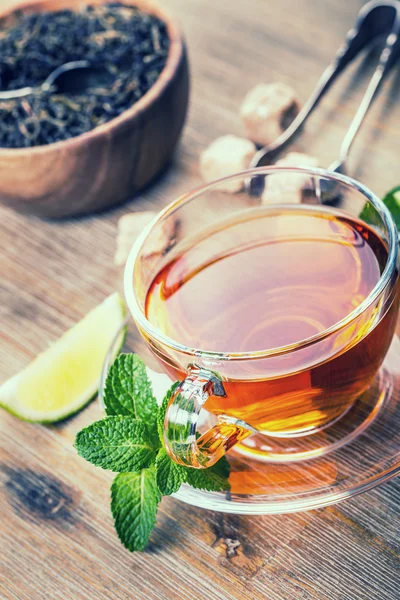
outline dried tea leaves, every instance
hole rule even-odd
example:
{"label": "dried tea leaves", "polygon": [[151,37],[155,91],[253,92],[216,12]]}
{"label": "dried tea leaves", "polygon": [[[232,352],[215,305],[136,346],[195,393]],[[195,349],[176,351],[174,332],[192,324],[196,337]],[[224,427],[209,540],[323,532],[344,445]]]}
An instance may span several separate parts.
{"label": "dried tea leaves", "polygon": [[28,86],[39,86],[55,68],[67,62],[77,60],[88,60],[95,67],[106,68],[110,75],[111,84],[104,86],[95,84],[84,94],[61,94],[38,92],[23,99],[0,101],[0,147],[16,148],[38,146],[68,139],[89,131],[117,117],[141,98],[152,86],[158,78],[166,63],[170,44],[165,23],[156,17],[142,12],[137,8],[115,3],[100,6],[88,6],[77,12],[67,10],[26,15],[14,13],[0,22],[0,90],[10,90]]}

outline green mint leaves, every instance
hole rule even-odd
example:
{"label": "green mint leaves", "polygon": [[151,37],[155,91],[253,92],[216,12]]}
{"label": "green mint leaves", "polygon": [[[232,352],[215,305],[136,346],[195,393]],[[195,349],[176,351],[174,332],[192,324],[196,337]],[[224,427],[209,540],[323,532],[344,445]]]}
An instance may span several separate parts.
{"label": "green mint leaves", "polygon": [[162,495],[169,495],[178,491],[182,483],[186,481],[187,477],[186,478],[187,467],[182,466],[172,461],[165,449],[161,448],[157,456],[156,463],[156,479],[157,485]]}
{"label": "green mint leaves", "polygon": [[150,535],[155,525],[158,505],[162,497],[157,487],[155,467],[151,467],[135,473],[121,473],[114,479],[111,489],[111,509],[114,519],[115,527],[119,538],[126,548],[131,551],[142,551],[146,546]]}
{"label": "green mint leaves", "polygon": [[116,472],[134,472],[149,467],[154,463],[156,456],[156,449],[151,445],[148,429],[144,423],[131,417],[117,416],[111,416],[101,421],[95,422],[77,434],[75,445],[80,455],[88,461],[97,466]]}
{"label": "green mint leaves", "polygon": [[[400,232],[400,185],[388,192],[382,200],[389,210],[390,211],[397,228]],[[375,209],[367,202],[360,214],[360,218],[368,223],[375,224],[377,220],[377,215]]]}
{"label": "green mint leaves", "polygon": [[109,371],[105,386],[104,401],[107,416],[116,415],[127,415],[146,422],[150,426],[156,422],[158,409],[157,402],[153,394],[151,386],[148,379],[144,362],[136,354],[121,354],[117,358]]}
{"label": "green mint leaves", "polygon": [[383,199],[383,201],[391,213],[394,221],[398,230],[400,231],[400,185],[390,191]]}
{"label": "green mint leaves", "polygon": [[131,551],[140,551],[144,549],[156,522],[156,515],[161,497],[175,493],[183,482],[202,490],[215,491],[229,490],[229,464],[225,456],[209,469],[199,470],[179,465],[170,458],[163,445],[163,433],[165,413],[177,383],[169,389],[159,409],[151,387],[143,361],[135,354],[120,354],[110,368],[106,383],[104,397],[106,418],[91,424],[76,435],[75,446],[79,455],[95,465],[118,473],[111,486],[111,509],[117,534],[126,548]]}
{"label": "green mint leaves", "polygon": [[210,491],[228,491],[230,487],[228,479],[230,469],[229,464],[226,458],[222,457],[216,464],[206,469],[187,469],[187,475],[186,482],[193,487],[203,490]]}

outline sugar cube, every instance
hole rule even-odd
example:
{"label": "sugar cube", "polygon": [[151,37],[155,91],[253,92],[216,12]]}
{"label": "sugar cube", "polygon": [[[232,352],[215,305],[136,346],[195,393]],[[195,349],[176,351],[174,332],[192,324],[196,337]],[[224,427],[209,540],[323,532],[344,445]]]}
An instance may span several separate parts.
{"label": "sugar cube", "polygon": [[[256,147],[252,141],[232,135],[226,135],[216,139],[201,155],[200,160],[200,171],[202,176],[205,181],[211,181],[247,169],[251,160],[256,152]],[[243,181],[239,179],[220,184],[219,189],[232,193],[240,191],[243,185]]]}
{"label": "sugar cube", "polygon": [[[302,199],[303,191],[310,183],[310,176],[300,173],[293,173],[283,172],[268,176],[265,181],[266,185],[262,195],[262,204],[292,203],[295,204],[301,203]],[[318,158],[306,154],[295,152],[290,152],[284,157],[276,162],[276,166],[314,168],[318,167]]]}
{"label": "sugar cube", "polygon": [[257,144],[264,146],[272,144],[288,126],[298,113],[300,105],[295,92],[289,85],[280,82],[268,84],[259,84],[247,94],[243,103],[240,109],[240,115],[246,129],[247,135],[251,140]]}

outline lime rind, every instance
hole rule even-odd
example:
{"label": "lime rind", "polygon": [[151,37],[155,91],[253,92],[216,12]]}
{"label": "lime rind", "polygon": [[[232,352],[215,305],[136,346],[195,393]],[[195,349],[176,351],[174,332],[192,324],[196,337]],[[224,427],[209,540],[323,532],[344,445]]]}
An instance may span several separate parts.
{"label": "lime rind", "polygon": [[126,309],[123,301],[119,294],[115,293],[108,298],[68,331],[24,369],[5,382],[0,388],[0,406],[12,414],[25,421],[43,423],[52,423],[68,418],[83,408],[97,395],[104,359],[111,345],[113,345],[113,359],[121,351],[126,335],[126,327],[122,330],[117,342],[113,343],[116,331],[122,327],[126,314]]}

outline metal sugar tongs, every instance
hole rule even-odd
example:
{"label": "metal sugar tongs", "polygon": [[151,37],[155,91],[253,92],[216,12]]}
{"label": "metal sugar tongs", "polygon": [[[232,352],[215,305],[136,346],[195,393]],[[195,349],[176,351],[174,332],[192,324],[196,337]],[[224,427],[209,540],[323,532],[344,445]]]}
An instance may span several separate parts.
{"label": "metal sugar tongs", "polygon": [[[383,2],[372,0],[361,9],[354,26],[346,36],[346,40],[337,53],[334,60],[323,73],[310,97],[289,127],[271,145],[261,148],[254,157],[249,168],[254,168],[271,164],[288,144],[292,141],[336,79],[345,69],[362,51],[381,38],[385,40],[377,66],[370,80],[359,107],[351,123],[340,148],[339,159],[330,165],[329,171],[344,174],[347,159],[352,145],[370,107],[377,96],[383,82],[392,67],[400,56],[400,0],[387,0]],[[259,183],[260,178],[254,177],[247,182],[250,192],[260,194]]]}

